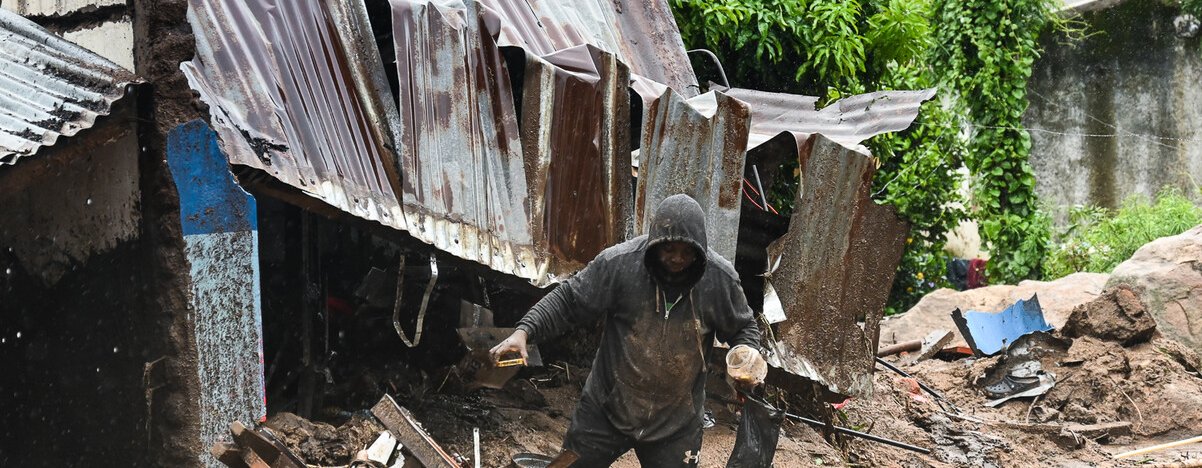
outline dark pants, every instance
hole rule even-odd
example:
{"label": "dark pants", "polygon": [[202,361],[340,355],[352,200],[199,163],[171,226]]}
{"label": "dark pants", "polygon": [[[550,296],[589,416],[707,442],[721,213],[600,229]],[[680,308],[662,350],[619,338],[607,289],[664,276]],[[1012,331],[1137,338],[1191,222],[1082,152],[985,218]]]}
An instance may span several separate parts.
{"label": "dark pants", "polygon": [[699,419],[696,424],[687,425],[675,434],[664,439],[653,442],[640,442],[618,431],[609,421],[603,409],[588,398],[582,398],[574,414],[564,442],[564,448],[574,452],[580,457],[571,468],[594,468],[607,467],[633,447],[642,467],[697,467],[702,438],[702,424]]}

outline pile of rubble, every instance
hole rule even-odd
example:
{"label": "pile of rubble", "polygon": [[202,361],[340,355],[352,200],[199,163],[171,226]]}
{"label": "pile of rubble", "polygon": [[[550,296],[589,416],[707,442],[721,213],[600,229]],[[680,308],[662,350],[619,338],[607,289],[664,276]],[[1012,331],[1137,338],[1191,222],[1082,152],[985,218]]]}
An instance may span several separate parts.
{"label": "pile of rubble", "polygon": [[[1114,462],[1114,456],[1128,450],[1192,436],[1202,424],[1202,362],[1196,352],[1156,332],[1156,325],[1132,288],[1117,287],[1074,309],[1058,331],[1028,333],[994,356],[965,356],[958,346],[942,345],[938,353],[908,352],[884,359],[911,377],[880,369],[875,375],[873,396],[850,400],[835,412],[834,424],[932,450],[929,456],[787,422],[777,449],[776,466],[838,465],[895,466],[1045,466],[1070,460],[1093,464]],[[481,466],[512,466],[514,458],[557,453],[587,369],[571,367],[554,377],[524,375],[499,390],[485,389],[465,394],[434,394],[410,403],[413,413],[386,397],[367,414],[355,413],[340,427],[311,422],[286,413],[275,415],[259,429],[274,446],[279,460],[301,460],[310,466],[472,466],[472,460],[481,459]],[[738,406],[711,399],[709,404],[718,424],[706,432],[702,466],[722,466],[734,445]],[[1155,452],[1130,462],[1196,462],[1202,454],[1187,450]],[[254,452],[237,432],[220,460],[229,460],[229,453]],[[614,466],[639,466],[630,455]],[[1009,393],[1020,394],[1033,388],[1036,392],[998,402]],[[272,453],[255,452],[271,466]],[[479,429],[479,444],[474,441],[472,428]],[[932,356],[913,363],[921,353]]]}
{"label": "pile of rubble", "polygon": [[[1171,271],[1176,279],[1144,280],[1130,267],[1120,266],[1115,276],[1079,274],[1054,282],[999,286],[956,293],[937,291],[900,319],[886,321],[881,328],[882,344],[870,395],[851,399],[830,408],[829,426],[815,428],[786,420],[776,450],[775,466],[900,466],[929,467],[972,466],[997,467],[1079,464],[1117,466],[1202,466],[1202,451],[1196,443],[1202,421],[1202,358],[1180,339],[1191,331],[1163,318],[1165,307],[1177,307],[1156,284],[1191,284],[1191,274],[1202,280],[1202,272],[1180,268],[1184,255],[1164,255],[1179,267],[1144,267],[1150,275]],[[374,466],[523,466],[544,466],[557,451],[589,369],[553,361],[542,368],[525,370],[498,389],[446,384],[433,391],[401,392],[407,410],[386,395],[370,412],[340,413],[341,427],[308,421],[287,413],[275,415],[257,430],[235,428],[232,441],[214,447],[214,454],[233,466]],[[723,466],[735,443],[739,407],[714,388],[707,404],[715,424],[705,432],[700,466]],[[926,454],[837,433],[837,426],[926,450]],[[639,462],[630,453],[613,466],[637,467]]]}
{"label": "pile of rubble", "polygon": [[[1059,331],[1027,333],[994,356],[927,360],[907,368],[917,380],[892,377],[883,373],[876,374],[877,392],[870,400],[850,403],[844,410],[852,424],[875,426],[882,435],[934,448],[934,460],[914,456],[904,466],[1041,466],[1068,460],[1091,463],[1109,462],[1129,448],[1195,436],[1202,423],[1202,363],[1195,351],[1157,333],[1156,325],[1133,290],[1122,286],[1110,289],[1092,301],[1074,308]],[[857,455],[869,464],[889,464],[898,454],[853,441]],[[1133,461],[1179,462],[1184,459],[1199,462],[1202,453],[1169,451]],[[916,382],[927,383],[940,397],[921,391]],[[943,358],[955,358],[957,353],[943,353]]]}

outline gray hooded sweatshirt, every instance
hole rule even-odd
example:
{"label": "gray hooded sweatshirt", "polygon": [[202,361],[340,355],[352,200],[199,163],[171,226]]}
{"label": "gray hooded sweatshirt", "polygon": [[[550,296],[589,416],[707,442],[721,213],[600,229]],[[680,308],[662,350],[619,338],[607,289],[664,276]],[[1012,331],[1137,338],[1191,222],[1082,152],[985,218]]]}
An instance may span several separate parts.
{"label": "gray hooded sweatshirt", "polygon": [[[707,247],[704,215],[698,203],[686,195],[673,195],[659,204],[648,234],[605,249],[583,269],[550,292],[519,321],[517,328],[527,332],[531,342],[547,341],[576,326],[605,321],[599,349],[581,397],[604,409],[609,420],[618,430],[640,442],[652,442],[668,437],[690,424],[700,425],[703,411],[706,351],[712,347],[714,337],[732,346],[744,344],[759,348],[759,332],[732,264]],[[696,262],[673,285],[666,282],[651,247],[669,241],[684,241],[697,250]]]}

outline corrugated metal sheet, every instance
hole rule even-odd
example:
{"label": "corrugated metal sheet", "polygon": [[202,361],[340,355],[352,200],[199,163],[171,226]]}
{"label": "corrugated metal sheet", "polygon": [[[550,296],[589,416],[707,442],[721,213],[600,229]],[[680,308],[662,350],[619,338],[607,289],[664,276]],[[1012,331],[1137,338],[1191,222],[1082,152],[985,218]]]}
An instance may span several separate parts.
{"label": "corrugated metal sheet", "polygon": [[316,1],[248,6],[235,1],[194,2],[189,13],[198,42],[198,58],[182,68],[207,103],[232,163],[258,168],[344,211],[397,228],[452,254],[544,285],[576,269],[605,247],[623,239],[630,214],[628,69],[613,55],[588,45],[552,50],[528,44],[550,43],[543,29],[531,30],[532,38],[517,37],[519,58],[509,65],[490,32],[499,28],[497,14],[457,2],[391,1],[399,94],[393,102],[367,23],[363,3],[342,3],[341,13]]}
{"label": "corrugated metal sheet", "polygon": [[209,105],[213,122],[230,162],[262,169],[276,178],[351,214],[390,225],[400,226],[401,214],[388,171],[395,171],[395,160],[386,146],[393,146],[386,114],[368,112],[388,89],[365,77],[359,84],[353,66],[373,58],[342,46],[354,42],[341,40],[331,13],[322,1],[304,0],[274,6],[267,2],[205,1],[190,1],[189,17],[198,47],[196,59],[180,65],[192,86]]}
{"label": "corrugated metal sheet", "polygon": [[455,255],[489,265],[495,269],[536,281],[545,276],[546,262],[540,262],[533,246],[532,209],[525,204],[528,186],[510,81],[500,51],[488,34],[481,34],[481,18],[465,8],[439,5],[430,1],[392,1],[392,23],[400,88],[399,154],[403,176],[403,203],[407,212],[404,228],[413,235]]}
{"label": "corrugated metal sheet", "polygon": [[820,110],[815,109],[818,98],[814,97],[734,88],[724,91],[729,95],[747,103],[752,111],[752,123],[748,149],[754,148],[785,132],[793,133],[803,138],[811,134],[821,134],[842,145],[865,154],[870,154],[860,143],[876,135],[907,129],[917,116],[921,105],[934,96],[935,89],[912,91],[883,91],[851,96],[836,101]]}
{"label": "corrugated metal sheet", "polygon": [[637,232],[644,233],[654,214],[654,208],[665,198],[674,194],[685,193],[696,199],[706,213],[706,228],[709,247],[733,263],[735,259],[741,203],[740,196],[751,113],[745,104],[722,93],[712,92],[686,100],[670,89],[646,110],[642,142],[639,153],[639,176],[636,194]]}
{"label": "corrugated metal sheet", "polygon": [[[854,151],[822,135],[815,135],[797,148],[802,177],[788,233],[768,247],[768,258],[772,271],[769,277],[784,307],[787,320],[779,325],[775,341],[770,340],[769,364],[823,385],[832,393],[863,397],[871,392],[873,359],[880,319],[909,227],[889,208],[875,204],[869,195],[875,166],[874,159]],[[857,322],[862,318],[865,324],[862,330]]]}
{"label": "corrugated metal sheet", "polygon": [[[610,0],[480,0],[481,6],[492,16],[499,18],[498,42],[504,45],[521,46],[536,55],[546,55],[562,49],[588,44],[613,54],[628,67],[633,78],[645,87],[651,90],[658,82],[687,97],[697,96],[699,89],[696,78],[667,0],[614,1]],[[656,92],[650,97],[659,96],[663,92]]]}
{"label": "corrugated metal sheet", "polygon": [[540,250],[548,252],[553,263],[550,271],[556,276],[561,276],[584,265],[603,249],[625,239],[632,210],[630,168],[630,107],[628,85],[630,79],[628,69],[613,55],[590,46],[576,46],[541,58],[526,52],[520,121],[524,155],[528,168],[531,206],[538,210],[532,220]]}
{"label": "corrugated metal sheet", "polygon": [[84,48],[67,41],[14,13],[0,9],[0,164],[12,164],[21,158],[36,154],[41,147],[54,145],[60,136],[71,136],[93,125],[98,117],[109,113],[114,102],[126,96],[127,85],[140,82],[132,73]]}

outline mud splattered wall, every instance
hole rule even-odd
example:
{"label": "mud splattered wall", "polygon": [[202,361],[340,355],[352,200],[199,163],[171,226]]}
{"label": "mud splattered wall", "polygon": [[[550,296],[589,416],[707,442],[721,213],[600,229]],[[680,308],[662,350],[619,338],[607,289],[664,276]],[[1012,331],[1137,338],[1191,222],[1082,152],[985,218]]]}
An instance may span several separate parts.
{"label": "mud splattered wall", "polygon": [[[0,393],[0,466],[62,465],[71,466],[196,466],[199,454],[207,452],[199,438],[199,389],[193,316],[187,306],[188,272],[175,187],[166,166],[165,143],[167,130],[199,116],[177,65],[193,55],[194,43],[185,19],[186,5],[174,0],[0,0],[0,7],[21,12],[45,28],[97,51],[151,83],[121,102],[132,106],[128,118],[103,117],[95,127],[69,138],[61,138],[35,158],[59,165],[33,165],[19,177],[10,177],[34,158],[0,173],[0,204],[29,210],[26,220],[5,219],[14,248],[0,247]],[[33,265],[18,256],[16,246],[58,253],[42,263],[61,266],[61,274],[47,275],[47,267]],[[103,159],[105,145],[119,145],[126,154],[119,178],[112,174],[116,167]],[[75,209],[73,200],[93,186],[105,193],[92,196],[92,210]],[[119,186],[134,200],[129,207],[111,201]],[[68,232],[72,242],[60,246],[57,233]],[[35,226],[50,215],[57,228]],[[26,190],[45,195],[32,202]],[[115,125],[115,133],[104,133],[102,125]],[[133,135],[120,143],[116,135]]]}
{"label": "mud splattered wall", "polygon": [[1177,6],[1149,0],[1136,0],[1081,16],[1094,34],[1080,44],[1065,44],[1062,37],[1045,37],[1042,42],[1047,51],[1037,62],[1029,90],[1031,105],[1023,121],[1031,129],[1032,147],[1031,160],[1036,172],[1038,194],[1052,205],[1063,207],[1084,203],[1113,207],[1133,193],[1152,194],[1167,185],[1177,186],[1198,200],[1198,184],[1202,179],[1202,85],[1202,45],[1197,37],[1184,39],[1175,33],[1173,21],[1180,12]]}
{"label": "mud splattered wall", "polygon": [[[256,200],[236,184],[217,145],[217,135],[202,121],[196,120],[176,128],[168,136],[168,162],[180,196],[181,221],[187,258],[190,264],[191,293],[188,298],[194,313],[201,396],[200,403],[202,446],[211,446],[227,435],[230,422],[237,420],[249,426],[265,418],[262,329]],[[198,456],[204,465],[214,467],[225,466],[205,451]]]}
{"label": "mud splattered wall", "polygon": [[[132,127],[111,124],[103,128],[95,128],[87,144],[65,145],[57,154],[41,156],[4,169],[9,183],[0,192],[4,200],[0,207],[0,243],[11,251],[23,268],[36,276],[47,286],[52,286],[75,265],[86,263],[94,254],[105,252],[136,236],[140,215],[136,208],[138,204],[137,142]],[[127,112],[112,119],[128,122],[132,121],[131,113]]]}
{"label": "mud splattered wall", "polygon": [[140,323],[143,298],[151,295],[154,288],[139,261],[137,239],[140,229],[138,156],[130,113],[123,112],[105,119],[101,124],[28,159],[0,171],[0,270],[0,402],[0,466],[28,466],[48,464],[94,465],[96,460],[119,460],[144,453],[148,438],[145,421],[148,410],[143,383],[145,330]]}

